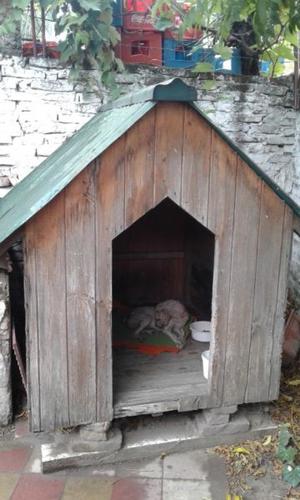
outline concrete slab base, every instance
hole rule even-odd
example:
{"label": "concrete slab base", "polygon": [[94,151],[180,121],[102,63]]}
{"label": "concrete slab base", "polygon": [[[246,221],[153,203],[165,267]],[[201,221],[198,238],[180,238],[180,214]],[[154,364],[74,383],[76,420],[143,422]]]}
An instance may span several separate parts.
{"label": "concrete slab base", "polygon": [[60,470],[68,467],[116,463],[133,460],[139,460],[172,453],[211,447],[223,444],[231,444],[248,439],[256,439],[261,436],[274,433],[278,429],[267,413],[263,412],[260,406],[256,408],[253,405],[249,408],[243,408],[230,418],[229,423],[209,424],[202,411],[183,414],[168,414],[158,418],[144,417],[134,428],[132,425],[122,426],[123,437],[119,428],[119,420],[115,425],[107,441],[99,442],[78,441],[78,435],[74,437],[70,434],[69,442],[45,444],[41,446],[43,471],[47,472]]}

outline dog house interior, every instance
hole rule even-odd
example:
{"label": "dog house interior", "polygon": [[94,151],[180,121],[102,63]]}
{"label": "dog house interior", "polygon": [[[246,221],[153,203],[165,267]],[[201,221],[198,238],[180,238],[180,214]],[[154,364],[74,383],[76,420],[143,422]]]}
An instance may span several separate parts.
{"label": "dog house interior", "polygon": [[[179,397],[187,394],[196,396],[207,391],[207,380],[203,375],[201,353],[209,347],[208,343],[195,342],[190,338],[189,323],[193,321],[210,321],[211,317],[214,252],[214,235],[187,213],[167,198],[113,240],[113,314],[112,327],[114,384],[113,388],[114,410],[115,416],[123,416],[131,412],[135,404],[143,405],[146,413],[149,406],[156,405],[156,410],[163,409],[176,410]],[[152,308],[171,299],[184,305],[188,314],[182,341],[178,348],[171,332],[169,338],[166,325],[155,326],[153,330],[145,328],[138,333],[128,326],[128,317],[132,311],[148,312],[147,307]]]}

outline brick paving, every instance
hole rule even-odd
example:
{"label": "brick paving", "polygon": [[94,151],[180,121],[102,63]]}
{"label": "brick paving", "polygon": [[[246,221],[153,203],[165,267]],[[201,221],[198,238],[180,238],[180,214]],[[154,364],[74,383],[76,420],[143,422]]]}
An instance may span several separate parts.
{"label": "brick paving", "polygon": [[225,500],[226,486],[225,470],[223,462],[219,457],[202,450],[166,456],[162,458],[95,467],[89,467],[67,470],[56,473],[41,474],[40,443],[26,431],[26,424],[19,424],[16,429],[16,439],[9,441],[0,441],[0,500]]}

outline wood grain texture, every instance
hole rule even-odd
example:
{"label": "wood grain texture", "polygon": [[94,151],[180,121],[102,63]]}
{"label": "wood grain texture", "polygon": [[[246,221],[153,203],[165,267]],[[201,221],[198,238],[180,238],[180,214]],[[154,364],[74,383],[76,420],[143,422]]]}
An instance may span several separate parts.
{"label": "wood grain texture", "polygon": [[227,341],[227,331],[229,300],[231,264],[231,255],[232,245],[236,181],[237,163],[237,156],[214,131],[212,137],[212,150],[208,214],[208,228],[216,235],[215,242],[212,311],[212,340],[211,344],[210,383],[211,405],[221,404],[223,393],[224,372]]}
{"label": "wood grain texture", "polygon": [[296,234],[300,237],[300,217],[294,214],[293,219],[293,229]]}
{"label": "wood grain texture", "polygon": [[262,181],[240,158],[238,162],[233,234],[232,251],[232,259],[229,298],[228,327],[227,336],[224,383],[224,403],[229,404],[243,403],[247,381],[247,373],[251,336],[252,314],[253,308],[256,264],[260,211],[260,204]]}
{"label": "wood grain texture", "polygon": [[210,173],[211,147],[212,131],[208,124],[203,120],[199,116],[191,107],[185,107],[184,123],[182,177],[182,181],[181,206],[201,223],[207,226],[208,210],[209,177]]}
{"label": "wood grain texture", "polygon": [[96,320],[97,342],[96,348],[97,378],[97,420],[103,422],[108,422],[112,420],[113,414],[112,389],[112,350],[111,327],[112,295],[112,241],[124,228],[124,177],[125,155],[125,137],[123,136],[101,156],[97,167],[96,180],[96,305]]}
{"label": "wood grain texture", "polygon": [[255,277],[254,302],[253,310],[251,340],[248,370],[248,382],[245,398],[246,402],[268,401],[268,397],[271,371],[274,327],[277,321],[275,316],[277,299],[280,265],[282,236],[284,217],[284,204],[267,185],[263,183],[262,189],[257,254]]}
{"label": "wood grain texture", "polygon": [[155,131],[155,110],[152,110],[129,130],[126,135],[125,156],[125,222],[126,228],[143,215],[154,206],[153,200],[154,190],[154,153]]}
{"label": "wood grain texture", "polygon": [[89,165],[65,190],[65,220],[66,242],[66,296],[67,325],[68,335],[68,370],[70,425],[77,425],[81,423],[96,421],[96,340],[95,317],[95,231],[95,213],[94,170],[93,165]]}
{"label": "wood grain texture", "polygon": [[133,415],[133,410],[137,414],[143,414],[167,411],[190,411],[205,408],[207,404],[208,384],[203,375],[201,353],[208,348],[208,344],[195,342],[190,339],[184,349],[175,355],[171,353],[162,353],[158,356],[151,356],[124,349],[117,349],[115,353],[114,380],[114,414],[116,418]]}
{"label": "wood grain texture", "polygon": [[293,211],[285,204],[285,210],[282,236],[281,253],[280,268],[277,299],[275,319],[273,338],[273,342],[271,360],[271,370],[269,390],[269,400],[274,400],[278,398],[280,381],[282,348],[284,329],[284,318],[286,306],[287,295],[288,273],[291,254],[293,230]]}
{"label": "wood grain texture", "polygon": [[181,192],[182,157],[183,139],[183,128],[185,105],[177,103],[161,103],[155,108],[156,112],[155,139],[155,156],[154,179],[154,199],[156,205],[165,198],[168,197],[180,206]]}
{"label": "wood grain texture", "polygon": [[40,407],[40,366],[39,343],[38,321],[37,298],[37,292],[36,259],[35,250],[36,242],[34,224],[30,221],[26,226],[24,245],[24,283],[25,305],[26,329],[26,345],[28,393],[29,418],[30,428],[31,432],[38,432],[41,430]]}
{"label": "wood grain texture", "polygon": [[58,195],[48,206],[39,213],[34,225],[36,240],[37,297],[39,339],[41,402],[41,428],[49,430],[69,425],[68,384],[67,330],[66,319],[66,284],[65,251],[64,204],[65,191]]}

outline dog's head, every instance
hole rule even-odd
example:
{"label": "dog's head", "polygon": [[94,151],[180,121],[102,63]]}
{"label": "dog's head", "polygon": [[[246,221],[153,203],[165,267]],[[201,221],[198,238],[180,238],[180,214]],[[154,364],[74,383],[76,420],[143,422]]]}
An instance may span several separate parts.
{"label": "dog's head", "polygon": [[170,314],[164,309],[162,308],[157,307],[155,310],[155,320],[156,326],[160,327],[158,328],[163,328],[167,326],[171,318]]}

